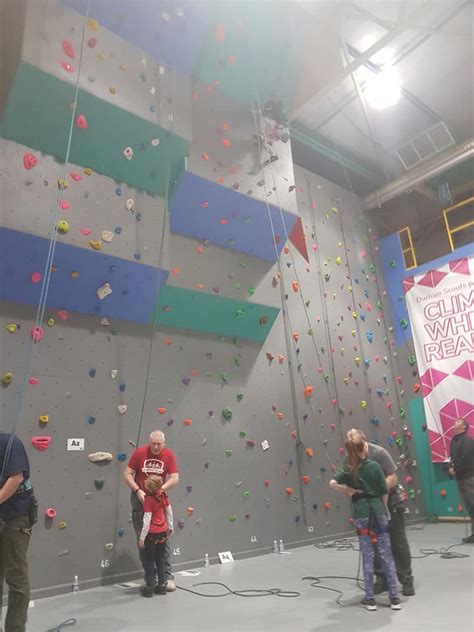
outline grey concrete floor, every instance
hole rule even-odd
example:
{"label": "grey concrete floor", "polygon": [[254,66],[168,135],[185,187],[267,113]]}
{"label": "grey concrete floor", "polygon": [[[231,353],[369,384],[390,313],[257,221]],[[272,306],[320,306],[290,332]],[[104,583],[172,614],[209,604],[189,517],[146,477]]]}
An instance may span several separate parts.
{"label": "grey concrete floor", "polygon": [[[302,593],[298,598],[282,598],[275,596],[243,598],[232,595],[216,598],[205,598],[179,590],[164,597],[143,598],[134,590],[129,591],[109,586],[38,600],[29,612],[28,632],[44,632],[72,616],[78,620],[74,626],[62,628],[61,632],[150,632],[156,630],[167,632],[329,632],[382,630],[386,632],[470,632],[474,629],[473,614],[473,575],[474,545],[463,545],[453,550],[470,556],[462,559],[443,559],[438,555],[413,560],[417,596],[403,599],[403,610],[399,612],[389,610],[387,594],[377,597],[379,608],[376,612],[365,611],[359,604],[362,594],[352,580],[325,580],[324,585],[342,590],[344,607],[336,604],[337,593],[310,587],[310,581],[301,581],[304,576],[342,575],[354,577],[358,567],[358,553],[351,550],[318,549],[313,546],[298,548],[285,555],[267,555],[238,561],[233,564],[199,569],[202,573],[197,577],[176,576],[177,585],[187,588],[200,581],[218,581],[226,583],[234,590],[275,588]],[[419,555],[419,549],[437,549],[461,542],[466,528],[459,524],[426,525],[422,530],[408,529],[413,557]],[[212,594],[222,589],[213,585],[195,589]]]}

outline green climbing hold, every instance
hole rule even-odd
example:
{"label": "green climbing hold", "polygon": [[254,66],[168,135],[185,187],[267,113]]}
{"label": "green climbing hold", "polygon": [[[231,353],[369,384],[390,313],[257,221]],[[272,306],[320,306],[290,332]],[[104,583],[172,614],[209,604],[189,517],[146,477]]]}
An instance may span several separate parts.
{"label": "green climbing hold", "polygon": [[376,271],[375,265],[372,263],[368,266],[368,270],[372,273],[375,273]]}
{"label": "green climbing hold", "polygon": [[225,372],[221,372],[220,376],[223,383],[228,383],[230,379],[230,376]]}
{"label": "green climbing hold", "polygon": [[232,419],[233,415],[232,410],[229,408],[227,407],[222,410],[222,418],[227,421],[229,421]]}
{"label": "green climbing hold", "polygon": [[241,317],[245,315],[245,310],[242,308],[237,308],[235,312],[236,317]]}
{"label": "green climbing hold", "polygon": [[244,396],[242,393],[240,393],[236,395],[237,402],[241,402]]}
{"label": "green climbing hold", "polygon": [[237,282],[233,284],[233,287],[236,289],[241,289],[241,285],[240,282]]}
{"label": "green climbing hold", "polygon": [[232,455],[232,451],[231,449],[227,449],[225,452],[226,456],[229,457]]}
{"label": "green climbing hold", "polygon": [[243,260],[239,260],[239,264],[241,268],[245,268],[246,266],[246,262]]}
{"label": "green climbing hold", "polygon": [[246,432],[244,431],[240,431],[239,434],[240,437],[242,438],[246,436]]}
{"label": "green climbing hold", "polygon": [[379,301],[378,299],[377,304],[378,309],[382,309],[383,307],[382,301],[380,299]]}
{"label": "green climbing hold", "polygon": [[402,445],[402,440],[401,438],[397,438],[395,441],[396,445],[399,447],[403,446]]}
{"label": "green climbing hold", "polygon": [[308,335],[312,336],[314,332],[313,333],[313,328],[309,328],[307,332],[308,334]]}
{"label": "green climbing hold", "polygon": [[241,357],[239,353],[238,355],[234,357],[234,363],[236,366],[240,366],[241,361]]}
{"label": "green climbing hold", "polygon": [[406,413],[404,409],[405,408],[400,408],[399,414],[400,416],[400,418],[404,419],[406,417]]}
{"label": "green climbing hold", "polygon": [[413,355],[409,355],[408,360],[408,362],[410,366],[414,366],[416,363],[416,357]]}
{"label": "green climbing hold", "polygon": [[255,288],[251,286],[248,289],[248,293],[251,297],[255,292]]}
{"label": "green climbing hold", "polygon": [[407,320],[406,319],[402,319],[400,322],[400,326],[401,326],[403,330],[405,330],[407,329],[409,324]]}
{"label": "green climbing hold", "polygon": [[248,498],[250,494],[251,493],[247,490],[246,489],[243,493],[243,497],[246,498]]}
{"label": "green climbing hold", "polygon": [[237,518],[238,517],[234,514],[228,516],[228,520],[231,522],[235,522]]}

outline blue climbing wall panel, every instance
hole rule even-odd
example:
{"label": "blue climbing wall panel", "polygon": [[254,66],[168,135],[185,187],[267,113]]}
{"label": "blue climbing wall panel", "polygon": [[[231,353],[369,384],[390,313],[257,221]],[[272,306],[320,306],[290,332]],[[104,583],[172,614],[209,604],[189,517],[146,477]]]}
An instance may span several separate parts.
{"label": "blue climbing wall panel", "polygon": [[[274,206],[255,199],[200,177],[190,172],[185,172],[175,190],[173,198],[170,203],[170,228],[171,232],[202,240],[257,257],[273,263],[281,251],[297,220],[297,216]],[[276,238],[274,241],[272,231],[272,223]],[[270,223],[269,211],[272,219]]]}
{"label": "blue climbing wall panel", "polygon": [[[53,263],[57,270],[52,273],[46,307],[85,314],[104,316],[142,323],[152,323],[157,289],[164,284],[168,276],[168,271],[69,245],[57,242]],[[0,227],[0,301],[5,301],[37,305],[40,297],[41,283],[36,284],[31,281],[31,274],[38,271],[43,275],[49,247],[48,239]],[[113,292],[103,300],[99,300],[96,294],[97,289],[106,282],[110,282]],[[74,278],[70,275],[74,272],[78,272],[80,277]]]}
{"label": "blue climbing wall panel", "polygon": [[157,0],[99,0],[63,0],[62,4],[82,14],[86,13],[89,4],[88,15],[97,20],[100,24],[159,61],[186,74],[191,73],[205,37],[210,27],[210,17],[202,4],[183,1],[181,5],[176,2]]}

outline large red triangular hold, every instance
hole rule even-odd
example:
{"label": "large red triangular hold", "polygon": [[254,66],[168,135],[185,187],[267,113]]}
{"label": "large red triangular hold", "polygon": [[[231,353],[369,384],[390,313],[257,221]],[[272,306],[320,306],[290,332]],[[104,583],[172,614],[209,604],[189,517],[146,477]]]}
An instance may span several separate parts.
{"label": "large red triangular hold", "polygon": [[291,233],[289,236],[289,239],[296,248],[307,262],[309,263],[309,258],[305,238],[303,228],[302,221],[300,217],[298,217]]}

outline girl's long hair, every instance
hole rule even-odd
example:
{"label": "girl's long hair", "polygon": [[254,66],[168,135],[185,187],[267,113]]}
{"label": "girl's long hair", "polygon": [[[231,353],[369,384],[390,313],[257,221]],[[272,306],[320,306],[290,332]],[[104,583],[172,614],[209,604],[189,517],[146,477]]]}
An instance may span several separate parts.
{"label": "girl's long hair", "polygon": [[359,470],[361,465],[364,460],[363,452],[365,447],[366,440],[359,436],[354,437],[350,435],[346,440],[345,445],[347,452],[345,467],[346,472],[350,475],[354,483],[357,483],[359,476]]}

